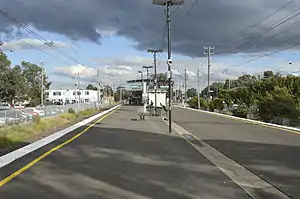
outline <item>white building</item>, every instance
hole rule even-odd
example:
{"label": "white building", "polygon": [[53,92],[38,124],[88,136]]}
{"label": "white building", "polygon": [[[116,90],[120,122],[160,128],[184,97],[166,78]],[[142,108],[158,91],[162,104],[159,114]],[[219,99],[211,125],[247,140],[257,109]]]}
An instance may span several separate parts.
{"label": "white building", "polygon": [[97,102],[98,98],[98,91],[90,90],[77,90],[77,94],[75,91],[76,90],[63,89],[59,89],[61,90],[51,90],[45,91],[49,94],[48,95],[47,101],[54,102],[60,102],[68,104],[77,103],[75,102],[80,103]]}

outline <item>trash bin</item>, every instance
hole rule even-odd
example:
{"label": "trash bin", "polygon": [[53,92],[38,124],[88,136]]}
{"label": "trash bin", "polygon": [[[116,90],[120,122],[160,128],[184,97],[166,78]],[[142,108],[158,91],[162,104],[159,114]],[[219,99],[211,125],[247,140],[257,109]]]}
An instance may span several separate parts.
{"label": "trash bin", "polygon": [[157,107],[156,110],[156,114],[157,116],[161,116],[161,112],[162,108],[161,107]]}
{"label": "trash bin", "polygon": [[150,115],[153,116],[154,114],[154,107],[150,107]]}

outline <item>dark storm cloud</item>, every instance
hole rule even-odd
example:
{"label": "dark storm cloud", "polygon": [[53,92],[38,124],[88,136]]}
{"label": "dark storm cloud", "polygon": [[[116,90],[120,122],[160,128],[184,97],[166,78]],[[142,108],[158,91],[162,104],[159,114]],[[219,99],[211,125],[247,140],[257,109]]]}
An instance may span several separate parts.
{"label": "dark storm cloud", "polygon": [[[101,30],[116,30],[117,35],[124,36],[136,41],[136,48],[143,50],[155,47],[166,47],[164,39],[165,16],[163,7],[152,5],[152,0],[71,0],[73,1],[51,0],[44,1],[38,0],[0,0],[0,7],[26,24],[32,25],[39,30],[62,34],[67,36],[75,40],[86,40],[101,43]],[[278,32],[299,19],[295,18],[286,24],[251,42],[246,43],[244,46],[238,46],[248,37],[257,32],[264,30],[270,25],[299,7],[300,3],[294,2],[290,4],[283,10],[275,15],[267,21],[254,28],[246,29],[252,24],[264,18],[289,0],[253,0],[249,1],[231,0],[200,0],[198,5],[187,16],[187,13],[193,3],[193,0],[186,0],[185,4],[177,9],[176,7],[172,8],[173,51],[179,53],[190,56],[203,56],[203,46],[208,44],[216,46],[216,54],[229,53],[236,47],[247,50],[241,52],[257,52],[276,49],[292,43],[300,42],[297,37],[288,44],[285,40],[297,35],[299,28],[290,29],[272,39],[268,40],[266,38]],[[0,22],[0,31],[8,33],[13,24],[1,17]]]}

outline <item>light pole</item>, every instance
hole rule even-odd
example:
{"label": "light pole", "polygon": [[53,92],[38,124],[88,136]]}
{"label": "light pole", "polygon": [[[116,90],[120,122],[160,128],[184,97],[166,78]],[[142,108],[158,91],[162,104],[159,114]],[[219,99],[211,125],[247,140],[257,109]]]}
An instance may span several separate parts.
{"label": "light pole", "polygon": [[44,98],[44,64],[45,63],[41,62],[41,106],[43,106]]}
{"label": "light pole", "polygon": [[171,90],[172,92],[171,86],[172,82],[171,67],[172,63],[171,50],[171,20],[170,7],[173,5],[180,5],[184,3],[184,0],[153,0],[153,3],[157,5],[161,5],[166,6],[167,14],[167,20],[168,38],[168,70],[169,88],[169,132],[170,134],[172,129],[171,124]]}
{"label": "light pole", "polygon": [[141,74],[142,84],[144,81],[143,76],[143,72],[141,71],[139,71],[137,72]]}
{"label": "light pole", "polygon": [[198,108],[200,111],[200,73],[199,75],[200,71],[199,67],[198,66],[197,73],[197,84],[198,82],[197,87],[198,85],[197,90],[198,90],[197,95],[198,104]]}
{"label": "light pole", "polygon": [[[148,91],[148,86],[149,86],[150,82],[149,77],[149,69],[154,67],[152,66],[143,66],[143,68],[146,68],[147,72],[147,80],[145,81],[148,82],[149,80],[149,83],[147,87],[147,83],[146,84],[146,88]],[[149,104],[149,92],[147,92],[147,104]]]}
{"label": "light pole", "polygon": [[142,84],[142,101],[141,102],[143,103],[144,87],[144,83],[143,72],[141,71],[139,71],[137,72],[141,74]]}
{"label": "light pole", "polygon": [[152,66],[143,66],[143,69],[144,67],[147,71],[147,82],[149,79],[149,69],[154,67]]}
{"label": "light pole", "polygon": [[207,55],[208,59],[208,84],[207,89],[208,87],[207,93],[207,97],[209,101],[210,99],[210,75],[211,71],[210,73],[211,65],[211,60],[210,58],[212,54],[213,56],[215,47],[211,46],[205,46],[204,49],[204,54]]}
{"label": "light pole", "polygon": [[154,90],[155,94],[154,111],[154,115],[156,115],[157,99],[157,89],[158,83],[157,78],[156,63],[157,59],[156,58],[157,53],[162,52],[164,51],[161,49],[148,49],[147,52],[149,53],[153,53],[154,59],[154,88],[155,92]]}

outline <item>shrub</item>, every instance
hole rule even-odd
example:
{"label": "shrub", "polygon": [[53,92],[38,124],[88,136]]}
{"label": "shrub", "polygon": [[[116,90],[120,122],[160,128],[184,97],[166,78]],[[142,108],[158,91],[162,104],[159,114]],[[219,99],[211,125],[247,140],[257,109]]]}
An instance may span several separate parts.
{"label": "shrub", "polygon": [[213,104],[213,108],[219,110],[223,110],[224,108],[223,100],[219,98],[215,98],[212,102]]}
{"label": "shrub", "polygon": [[39,123],[41,120],[39,116],[37,116],[33,118],[33,121],[37,123]]}
{"label": "shrub", "polygon": [[75,110],[71,108],[69,108],[68,111],[68,113],[73,114],[75,114]]}
{"label": "shrub", "polygon": [[205,109],[209,108],[209,105],[208,101],[202,98],[200,98],[200,107]]}
{"label": "shrub", "polygon": [[60,114],[60,117],[68,120],[71,120],[77,117],[76,116],[75,114],[67,113],[62,113],[64,114]]}
{"label": "shrub", "polygon": [[234,116],[243,118],[247,118],[247,115],[248,111],[246,107],[244,106],[238,106],[237,109],[236,109],[232,111],[233,115]]}
{"label": "shrub", "polygon": [[[198,108],[198,98],[199,97],[195,96],[191,98],[192,99],[188,101],[188,105],[192,108]],[[202,98],[200,98],[200,107],[205,109],[209,107],[208,101]]]}
{"label": "shrub", "polygon": [[193,108],[197,108],[198,106],[198,98],[195,96],[193,97],[187,102],[190,107]]}

